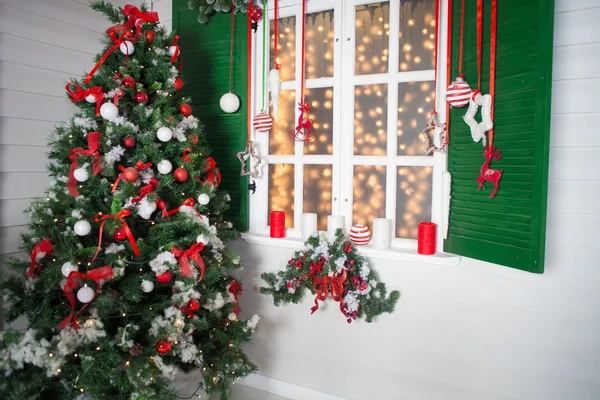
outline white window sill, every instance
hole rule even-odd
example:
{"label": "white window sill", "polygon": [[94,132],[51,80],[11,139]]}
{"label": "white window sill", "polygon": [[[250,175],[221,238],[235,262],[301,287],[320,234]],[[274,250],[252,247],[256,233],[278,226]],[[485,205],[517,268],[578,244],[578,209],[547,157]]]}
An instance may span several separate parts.
{"label": "white window sill", "polygon": [[[374,249],[369,245],[365,246],[356,246],[361,255],[371,257],[383,259],[431,264],[453,266],[457,266],[461,261],[461,257],[451,254],[440,252],[430,255],[419,255],[416,250],[404,248],[391,248],[384,250]],[[304,248],[304,242],[298,238],[272,238],[268,235],[252,233],[242,233],[241,236],[245,242],[250,243],[299,250]]]}

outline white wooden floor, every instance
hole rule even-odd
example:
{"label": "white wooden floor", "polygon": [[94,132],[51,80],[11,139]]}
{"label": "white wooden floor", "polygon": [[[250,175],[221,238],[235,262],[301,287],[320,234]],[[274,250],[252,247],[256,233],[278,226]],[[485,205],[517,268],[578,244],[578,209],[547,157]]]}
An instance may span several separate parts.
{"label": "white wooden floor", "polygon": [[233,393],[232,400],[292,400],[286,397],[283,397],[269,393],[253,388],[246,386],[236,384],[233,389]]}

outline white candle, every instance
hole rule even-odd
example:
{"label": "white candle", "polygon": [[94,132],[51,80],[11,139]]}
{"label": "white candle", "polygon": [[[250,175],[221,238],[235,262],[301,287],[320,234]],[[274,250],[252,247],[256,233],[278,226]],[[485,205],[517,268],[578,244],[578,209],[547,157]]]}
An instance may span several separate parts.
{"label": "white candle", "polygon": [[302,241],[306,241],[312,234],[317,232],[317,213],[304,213],[302,217]]}
{"label": "white candle", "polygon": [[373,233],[372,240],[371,244],[374,249],[386,249],[390,247],[391,241],[392,222],[390,219],[380,218],[376,218],[373,222]]}
{"label": "white candle", "polygon": [[327,218],[327,237],[329,241],[334,241],[335,239],[335,233],[338,228],[344,230],[344,216],[330,215]]}

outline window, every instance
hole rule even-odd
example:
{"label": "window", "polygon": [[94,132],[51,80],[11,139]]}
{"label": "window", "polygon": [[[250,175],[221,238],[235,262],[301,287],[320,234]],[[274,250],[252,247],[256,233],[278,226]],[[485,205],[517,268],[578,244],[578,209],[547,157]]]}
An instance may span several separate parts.
{"label": "window", "polygon": [[[318,213],[318,230],[326,230],[326,217],[330,214],[345,215],[346,231],[354,224],[361,223],[372,228],[373,218],[383,217],[392,220],[396,238],[393,245],[399,247],[416,247],[417,223],[424,221],[439,222],[441,213],[439,184],[446,160],[444,154],[424,155],[424,141],[420,134],[432,110],[435,99],[433,62],[435,29],[435,0],[413,1],[316,0],[308,2],[306,21],[306,84],[305,97],[311,107],[309,117],[313,119],[314,141],[296,143],[287,133],[296,126],[300,96],[301,1],[282,1],[279,10],[279,37],[277,61],[280,66],[282,84],[279,102],[279,119],[268,134],[255,132],[255,139],[268,166],[257,193],[251,197],[250,230],[256,233],[268,233],[268,210],[285,210],[288,236],[300,237],[300,221],[304,212]],[[273,64],[273,11],[270,2],[268,53],[268,70]],[[260,83],[261,61],[259,56],[255,63],[254,83]],[[445,65],[444,38],[440,38],[440,65]],[[445,111],[443,96],[438,96],[438,111],[443,120]],[[257,54],[262,54],[261,38],[258,34]],[[445,71],[438,71],[439,82],[445,82]],[[261,92],[254,101],[259,105]],[[437,92],[446,90],[443,83]]]}

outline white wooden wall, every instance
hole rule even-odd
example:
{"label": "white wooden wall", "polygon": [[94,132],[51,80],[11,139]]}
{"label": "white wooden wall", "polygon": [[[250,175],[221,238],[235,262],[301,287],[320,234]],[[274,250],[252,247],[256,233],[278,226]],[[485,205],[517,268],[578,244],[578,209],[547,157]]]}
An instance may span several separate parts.
{"label": "white wooden wall", "polygon": [[[68,119],[77,109],[66,98],[64,87],[69,77],[79,77],[92,68],[94,56],[102,49],[101,36],[110,25],[103,15],[90,9],[87,0],[0,0],[0,255],[12,254],[18,251],[19,234],[26,229],[27,217],[22,212],[28,205],[31,197],[42,196],[49,182],[45,167],[46,163],[46,138],[54,125]],[[154,1],[154,10],[158,12],[164,25],[171,27],[171,2],[167,0]],[[139,1],[111,0],[113,4],[122,6],[128,3],[139,5]]]}
{"label": "white wooden wall", "polygon": [[[336,305],[331,303],[311,316],[312,299],[308,298],[300,304],[274,308],[269,298],[256,293],[261,283],[259,273],[283,269],[293,250],[242,243],[235,243],[245,260],[244,287],[241,303],[245,317],[258,312],[262,317],[255,341],[247,350],[264,376],[353,400],[377,399],[382,400],[600,400],[600,240],[600,212],[598,208],[600,193],[600,136],[596,122],[600,117],[600,0],[556,0],[552,118],[546,272],[542,276],[468,259],[456,267],[371,260],[374,268],[391,289],[401,290],[401,297],[394,314],[381,316],[374,324],[356,323],[348,326]],[[300,389],[284,392],[293,399],[316,399],[314,395],[302,395]],[[280,382],[272,387],[286,387]]]}

